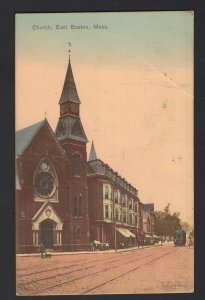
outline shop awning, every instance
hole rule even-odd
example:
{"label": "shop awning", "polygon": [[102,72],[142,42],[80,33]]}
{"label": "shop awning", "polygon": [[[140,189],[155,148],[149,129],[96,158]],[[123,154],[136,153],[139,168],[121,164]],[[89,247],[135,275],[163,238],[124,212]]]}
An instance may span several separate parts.
{"label": "shop awning", "polygon": [[128,237],[126,233],[122,228],[119,227],[115,229],[117,230],[117,231],[123,235],[123,236]]}
{"label": "shop awning", "polygon": [[153,235],[153,238],[158,238],[159,240],[160,237],[156,235]]}
{"label": "shop awning", "polygon": [[122,228],[121,229],[124,233],[127,238],[131,237],[130,236],[129,232],[126,230],[128,229]]}
{"label": "shop awning", "polygon": [[153,237],[148,234],[145,234],[145,237],[151,238]]}
{"label": "shop awning", "polygon": [[129,232],[130,236],[135,237],[136,237],[135,234],[134,234],[130,231],[131,230],[125,229]]}
{"label": "shop awning", "polygon": [[124,236],[128,238],[132,237],[136,237],[131,231],[125,228],[119,227],[117,227],[116,230],[122,234]]}
{"label": "shop awning", "polygon": [[125,229],[125,233],[126,232],[128,237],[132,236],[130,237],[136,237],[131,231],[126,228],[127,229],[123,228],[124,231]]}

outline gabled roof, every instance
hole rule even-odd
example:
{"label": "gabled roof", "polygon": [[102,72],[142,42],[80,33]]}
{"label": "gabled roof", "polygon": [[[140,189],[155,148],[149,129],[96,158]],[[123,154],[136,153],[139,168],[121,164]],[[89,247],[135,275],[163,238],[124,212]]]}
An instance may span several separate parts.
{"label": "gabled roof", "polygon": [[46,118],[44,120],[25,128],[20,130],[16,132],[16,156],[21,155],[22,155],[27,148],[33,140],[34,138],[42,127],[46,124],[52,135],[55,140],[56,143],[63,155],[65,155],[65,151],[64,150],[56,138],[56,137],[53,131]]}
{"label": "gabled roof", "polygon": [[96,160],[97,158],[97,157],[94,145],[93,140],[92,143],[89,157],[89,161]]}
{"label": "gabled roof", "polygon": [[45,122],[47,122],[45,118],[44,120],[34,124],[28,127],[22,129],[16,132],[16,155],[22,155],[33,139],[34,137]]}
{"label": "gabled roof", "polygon": [[36,213],[33,217],[32,220],[33,221],[39,217],[39,216],[42,212],[47,206],[50,206],[51,210],[52,209],[56,216],[59,220],[59,222],[62,222],[62,220],[58,214],[56,212],[51,204],[49,200],[45,201],[44,203]]}
{"label": "gabled roof", "polygon": [[70,59],[69,60],[67,71],[65,78],[64,84],[62,92],[60,99],[59,104],[63,103],[69,100],[78,103],[80,103],[80,100],[77,91],[75,83],[71,66]]}

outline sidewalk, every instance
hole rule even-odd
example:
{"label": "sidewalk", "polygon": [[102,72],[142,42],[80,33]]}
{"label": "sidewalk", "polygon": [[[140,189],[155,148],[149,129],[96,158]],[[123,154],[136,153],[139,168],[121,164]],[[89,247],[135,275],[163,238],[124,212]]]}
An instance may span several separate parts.
{"label": "sidewalk", "polygon": [[[156,244],[154,245],[149,245],[142,247],[136,247],[120,249],[117,249],[117,251],[113,250],[115,249],[101,251],[97,250],[98,251],[85,251],[67,252],[52,252],[52,256],[72,255],[87,254],[93,254],[112,253],[117,252],[115,253],[124,252],[139,250],[146,248],[150,248],[159,246],[161,246]],[[32,253],[20,254],[16,254],[16,257],[31,257],[40,256],[40,252],[36,252],[38,253]]]}

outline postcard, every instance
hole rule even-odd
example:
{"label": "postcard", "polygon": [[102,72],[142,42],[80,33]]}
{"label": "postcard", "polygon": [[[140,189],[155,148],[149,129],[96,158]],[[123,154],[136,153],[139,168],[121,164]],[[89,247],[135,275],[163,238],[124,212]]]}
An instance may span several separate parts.
{"label": "postcard", "polygon": [[20,296],[59,295],[140,294],[161,293],[190,293],[194,291],[194,265],[193,120],[194,97],[193,92],[193,33],[194,15],[192,11],[147,11],[142,12],[56,13],[18,13],[15,18],[16,38],[15,66],[16,136],[16,294]]}

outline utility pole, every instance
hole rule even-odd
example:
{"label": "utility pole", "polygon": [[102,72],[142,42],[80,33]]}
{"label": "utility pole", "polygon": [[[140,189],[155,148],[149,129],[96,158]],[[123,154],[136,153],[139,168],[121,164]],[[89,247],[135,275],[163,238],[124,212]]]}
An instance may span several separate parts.
{"label": "utility pole", "polygon": [[113,206],[113,215],[114,229],[114,243],[115,253],[117,251],[117,247],[116,234],[116,223],[115,208],[115,204],[114,193],[114,189],[112,194]]}

